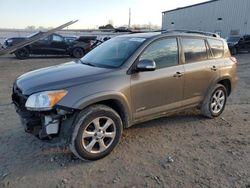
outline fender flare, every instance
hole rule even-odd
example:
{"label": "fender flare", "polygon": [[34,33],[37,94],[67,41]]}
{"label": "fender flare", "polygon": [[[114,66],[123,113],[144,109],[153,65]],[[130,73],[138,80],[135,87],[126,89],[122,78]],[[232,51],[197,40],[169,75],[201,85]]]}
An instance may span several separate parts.
{"label": "fender flare", "polygon": [[119,107],[120,107],[124,114],[125,122],[124,127],[128,127],[132,125],[131,123],[132,121],[132,113],[131,109],[129,105],[129,102],[125,96],[125,95],[119,92],[116,92],[112,91],[110,92],[104,92],[98,93],[84,97],[75,102],[72,107],[75,109],[82,110],[87,107],[93,104],[95,104],[110,100],[113,100],[119,103]]}
{"label": "fender flare", "polygon": [[216,84],[223,80],[229,80],[232,87],[232,80],[230,76],[229,75],[225,75],[223,76],[218,78],[214,80],[210,86],[210,88],[209,86],[206,92],[206,96],[208,92],[215,87]]}

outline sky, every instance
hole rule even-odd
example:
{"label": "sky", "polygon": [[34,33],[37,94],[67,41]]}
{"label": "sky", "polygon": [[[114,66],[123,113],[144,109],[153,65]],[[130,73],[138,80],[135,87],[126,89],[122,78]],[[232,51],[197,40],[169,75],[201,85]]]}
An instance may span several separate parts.
{"label": "sky", "polygon": [[163,11],[169,10],[206,1],[208,0],[88,0],[90,1],[82,0],[0,0],[0,28],[25,28],[31,25],[37,27],[41,26],[46,27],[55,27],[71,20],[80,20],[76,23],[68,28],[73,29],[85,29],[96,28],[99,26],[108,24],[110,20],[116,26],[120,26],[128,24],[129,7],[131,10],[131,25],[138,24],[149,24],[161,26],[162,14]]}

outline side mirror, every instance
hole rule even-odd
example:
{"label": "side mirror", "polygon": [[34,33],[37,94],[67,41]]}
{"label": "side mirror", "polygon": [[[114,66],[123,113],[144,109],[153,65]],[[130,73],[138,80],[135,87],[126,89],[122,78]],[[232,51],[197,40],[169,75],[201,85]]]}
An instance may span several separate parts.
{"label": "side mirror", "polygon": [[156,63],[152,60],[146,59],[142,59],[142,61],[141,59],[137,65],[136,70],[139,72],[154,71],[156,68]]}

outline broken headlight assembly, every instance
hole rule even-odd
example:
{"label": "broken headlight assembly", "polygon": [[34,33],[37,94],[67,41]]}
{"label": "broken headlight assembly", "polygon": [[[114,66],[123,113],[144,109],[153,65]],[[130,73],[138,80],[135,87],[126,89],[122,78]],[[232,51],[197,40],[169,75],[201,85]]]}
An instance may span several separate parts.
{"label": "broken headlight assembly", "polygon": [[35,111],[47,111],[52,109],[54,105],[60,101],[63,97],[67,95],[67,91],[65,90],[57,90],[53,91],[47,91],[36,93],[31,95],[26,102],[25,106],[28,110]]}

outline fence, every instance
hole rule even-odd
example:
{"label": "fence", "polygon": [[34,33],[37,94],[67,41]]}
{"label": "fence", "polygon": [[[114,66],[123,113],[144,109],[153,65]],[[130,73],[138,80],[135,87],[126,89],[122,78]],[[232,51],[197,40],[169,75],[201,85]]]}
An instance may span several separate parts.
{"label": "fence", "polygon": [[[99,40],[106,36],[111,37],[119,35],[120,34],[112,32],[112,30],[62,30],[57,32],[55,32],[64,36],[97,36]],[[0,42],[2,45],[7,38],[16,37],[26,37],[31,35],[37,32],[39,32],[39,30],[33,30],[15,29],[0,29]]]}

